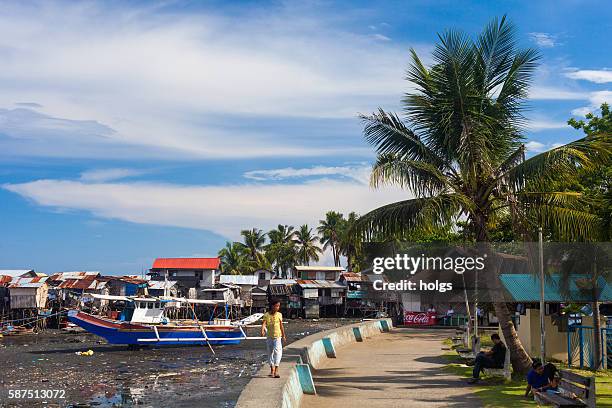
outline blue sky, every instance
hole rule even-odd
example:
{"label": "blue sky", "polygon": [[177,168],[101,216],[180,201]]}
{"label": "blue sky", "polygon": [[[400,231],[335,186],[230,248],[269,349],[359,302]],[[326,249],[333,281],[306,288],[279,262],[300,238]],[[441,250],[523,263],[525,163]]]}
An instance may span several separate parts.
{"label": "blue sky", "polygon": [[516,24],[522,47],[538,47],[543,57],[530,94],[529,127],[525,133],[532,154],[578,138],[581,134],[564,124],[570,116],[580,117],[612,97],[611,27],[612,9],[605,2],[549,1],[458,2],[454,1],[238,2],[91,2],[3,3],[0,13],[0,202],[2,234],[0,241],[0,269],[32,267],[42,271],[95,270],[117,274],[141,273],[157,256],[214,256],[226,239],[237,239],[241,228],[259,227],[267,230],[279,223],[315,225],[327,209],[361,212],[411,194],[395,189],[371,191],[366,182],[373,151],[364,143],[357,114],[378,109],[400,110],[399,100],[411,87],[403,78],[411,46],[426,60],[438,33],[452,26],[475,36],[491,18],[505,14]]}

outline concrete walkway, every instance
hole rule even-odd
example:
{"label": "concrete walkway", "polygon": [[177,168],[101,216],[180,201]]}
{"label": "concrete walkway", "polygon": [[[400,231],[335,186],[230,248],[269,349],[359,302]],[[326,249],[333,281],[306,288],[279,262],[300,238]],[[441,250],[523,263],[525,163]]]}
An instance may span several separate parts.
{"label": "concrete walkway", "polygon": [[327,360],[322,368],[313,372],[318,395],[305,395],[302,404],[302,408],[355,407],[373,408],[414,407],[481,407],[481,403],[464,380],[442,369],[446,363],[439,356],[443,353],[440,342],[454,333],[452,331],[412,329],[395,329],[390,333],[386,333],[361,343],[354,343],[336,350],[339,358]]}

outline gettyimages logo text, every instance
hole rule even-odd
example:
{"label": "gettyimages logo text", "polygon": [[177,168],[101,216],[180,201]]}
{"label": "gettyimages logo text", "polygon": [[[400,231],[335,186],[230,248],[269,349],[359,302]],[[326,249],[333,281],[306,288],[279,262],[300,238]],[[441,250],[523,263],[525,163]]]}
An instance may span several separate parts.
{"label": "gettyimages logo text", "polygon": [[381,274],[389,270],[405,271],[413,275],[420,270],[453,271],[458,274],[462,274],[467,271],[471,271],[475,270],[482,271],[485,267],[486,254],[479,257],[454,257],[426,256],[422,254],[418,257],[414,257],[407,254],[397,254],[393,257],[376,257],[373,261],[373,272],[376,274]]}

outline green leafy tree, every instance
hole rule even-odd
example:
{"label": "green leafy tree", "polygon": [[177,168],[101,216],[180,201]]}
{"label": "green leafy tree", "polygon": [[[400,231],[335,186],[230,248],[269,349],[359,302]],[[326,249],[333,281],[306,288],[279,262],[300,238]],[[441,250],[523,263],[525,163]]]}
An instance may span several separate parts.
{"label": "green leafy tree", "polygon": [[[550,190],[551,180],[575,178],[577,168],[593,168],[610,158],[610,143],[600,136],[590,136],[526,159],[521,130],[524,120],[522,109],[539,55],[534,49],[518,49],[514,27],[503,18],[491,22],[475,40],[456,30],[450,30],[439,36],[440,40],[433,50],[433,64],[427,67],[413,49],[407,78],[415,87],[403,99],[405,122],[396,115],[380,109],[374,114],[363,116],[365,139],[375,147],[378,157],[371,174],[371,184],[375,187],[385,184],[394,184],[410,190],[416,197],[397,202],[376,209],[359,218],[359,228],[368,236],[382,235],[401,236],[415,229],[429,229],[451,225],[461,219],[467,220],[466,228],[476,242],[490,242],[492,225],[503,216],[511,217],[514,225],[525,234],[532,232],[537,225],[556,230],[564,236],[583,237],[594,233],[597,217],[583,209],[580,193]],[[525,372],[532,361],[519,340],[506,303],[497,301],[493,305],[512,356],[515,371]],[[498,279],[496,270],[489,279]]]}
{"label": "green leafy tree", "polygon": [[[600,296],[603,284],[610,281],[612,274],[610,267],[611,257],[609,244],[612,239],[612,164],[607,164],[592,170],[584,169],[577,169],[578,178],[572,183],[564,187],[568,189],[575,189],[581,192],[587,199],[586,206],[590,212],[598,216],[599,224],[596,232],[590,241],[599,241],[603,243],[585,243],[573,248],[566,253],[564,258],[561,283],[563,291],[567,299],[572,300],[568,289],[573,276],[579,274],[587,277],[581,283],[592,296],[593,324],[596,334],[601,331]],[[600,108],[601,115],[597,117],[596,113],[588,113],[585,120],[568,119],[568,124],[576,129],[581,130],[588,136],[595,137],[602,135],[612,139],[612,116],[608,104],[603,103]],[[594,336],[594,368],[601,368],[601,347],[600,336]]]}
{"label": "green leafy tree", "polygon": [[321,249],[318,245],[318,237],[312,233],[312,228],[309,228],[307,224],[303,224],[295,235],[294,241],[297,246],[297,260],[303,265],[309,265],[311,261],[317,262],[320,259]]}

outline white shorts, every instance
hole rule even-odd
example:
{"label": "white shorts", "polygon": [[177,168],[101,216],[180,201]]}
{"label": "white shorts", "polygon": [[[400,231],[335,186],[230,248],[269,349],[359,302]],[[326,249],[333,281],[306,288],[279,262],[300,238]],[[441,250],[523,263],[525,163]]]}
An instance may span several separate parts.
{"label": "white shorts", "polygon": [[268,356],[268,362],[270,366],[279,366],[281,361],[282,353],[282,338],[267,338],[266,341]]}

